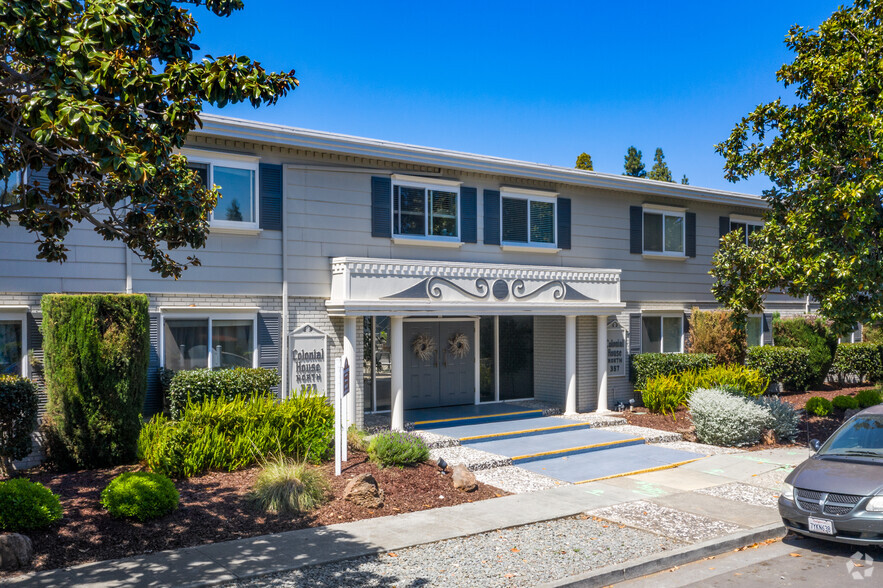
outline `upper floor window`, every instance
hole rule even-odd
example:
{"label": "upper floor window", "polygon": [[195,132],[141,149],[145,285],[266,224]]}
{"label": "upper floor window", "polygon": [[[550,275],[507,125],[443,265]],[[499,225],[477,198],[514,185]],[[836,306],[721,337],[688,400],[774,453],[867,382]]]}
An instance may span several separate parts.
{"label": "upper floor window", "polygon": [[749,237],[755,232],[760,230],[763,226],[763,222],[759,220],[753,220],[746,218],[731,217],[730,222],[730,231],[735,231],[741,229],[743,238],[746,245],[749,243]]}
{"label": "upper floor window", "polygon": [[683,315],[676,316],[642,316],[642,349],[642,353],[680,353],[683,349]]}
{"label": "upper floor window", "polygon": [[212,214],[211,225],[221,227],[239,227],[256,228],[258,223],[258,201],[257,197],[258,167],[258,158],[247,156],[241,156],[189,150],[184,152],[188,159],[188,168],[196,172],[205,186],[218,186],[221,196]]}
{"label": "upper floor window", "polygon": [[556,228],[556,197],[534,194],[527,190],[504,189],[501,192],[501,228],[502,244],[528,245],[543,247],[554,247],[557,241]]}
{"label": "upper floor window", "polygon": [[167,369],[176,371],[203,368],[215,368],[256,367],[255,320],[254,316],[220,315],[196,317],[187,316],[163,318],[163,366]]}
{"label": "upper floor window", "polygon": [[683,256],[685,252],[685,213],[671,210],[654,209],[645,207],[643,213],[643,249],[645,253],[678,256]]}
{"label": "upper floor window", "polygon": [[459,182],[441,180],[433,181],[428,179],[394,175],[392,196],[393,200],[393,232],[394,236],[421,237],[454,241],[459,239],[460,212],[459,208]]}

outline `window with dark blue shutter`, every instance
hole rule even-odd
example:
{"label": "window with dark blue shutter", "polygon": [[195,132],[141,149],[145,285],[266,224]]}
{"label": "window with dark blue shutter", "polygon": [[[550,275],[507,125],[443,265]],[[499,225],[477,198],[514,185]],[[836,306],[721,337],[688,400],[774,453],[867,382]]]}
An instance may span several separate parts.
{"label": "window with dark blue shutter", "polygon": [[461,187],[460,191],[461,209],[461,240],[466,243],[477,243],[477,189],[470,187]]}
{"label": "window with dark blue shutter", "polygon": [[568,198],[558,198],[557,203],[557,212],[558,216],[557,227],[557,244],[560,249],[571,249],[571,200]]}
{"label": "window with dark blue shutter", "polygon": [[523,199],[516,199],[503,197],[502,202],[502,242],[528,243],[528,201]]}
{"label": "window with dark blue shutter", "polygon": [[484,190],[483,195],[484,235],[484,243],[492,245],[500,245],[500,192],[496,190]]}
{"label": "window with dark blue shutter", "polygon": [[392,183],[390,177],[378,177],[376,176],[371,178],[372,211],[372,236],[390,238],[392,234],[391,201],[391,189]]}
{"label": "window with dark blue shutter", "polygon": [[281,231],[283,222],[282,215],[283,181],[283,169],[281,165],[261,163],[259,168],[260,190],[260,229]]}
{"label": "window with dark blue shutter", "polygon": [[[278,313],[263,313],[258,313],[257,327],[258,325],[258,335],[257,339],[259,352],[259,367],[269,369],[276,369],[281,375],[281,315]],[[279,385],[272,389],[278,395],[279,393]]]}
{"label": "window with dark blue shutter", "polygon": [[719,237],[722,238],[729,233],[731,229],[730,224],[730,218],[727,216],[720,216],[719,219]]}
{"label": "window with dark blue shutter", "polygon": [[143,411],[145,416],[151,416],[162,411],[163,407],[163,402],[160,378],[160,371],[161,371],[159,350],[160,340],[159,333],[160,315],[157,313],[149,313],[149,338],[150,342],[149,351],[149,358],[147,378],[147,388]]}
{"label": "window with dark blue shutter", "polygon": [[519,244],[542,247],[554,247],[556,243],[556,231],[558,224],[557,199],[553,197],[522,195],[518,192],[508,192],[504,189],[501,200],[502,230],[502,244]]}

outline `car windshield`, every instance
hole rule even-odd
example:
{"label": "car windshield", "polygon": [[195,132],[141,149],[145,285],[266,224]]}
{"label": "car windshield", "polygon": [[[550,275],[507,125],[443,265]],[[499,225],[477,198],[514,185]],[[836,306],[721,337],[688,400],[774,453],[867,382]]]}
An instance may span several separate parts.
{"label": "car windshield", "polygon": [[831,456],[837,455],[846,456],[883,457],[883,415],[856,416],[834,434],[820,449],[817,454]]}

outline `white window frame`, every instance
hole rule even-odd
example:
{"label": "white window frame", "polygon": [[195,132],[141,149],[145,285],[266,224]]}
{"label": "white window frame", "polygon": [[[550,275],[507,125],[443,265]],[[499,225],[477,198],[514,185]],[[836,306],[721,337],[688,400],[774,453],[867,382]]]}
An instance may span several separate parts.
{"label": "white window frame", "polygon": [[[763,314],[749,314],[747,319],[751,319],[760,318],[760,342],[758,346],[764,346],[764,318]],[[746,348],[751,347],[747,339],[747,325],[746,328]]]}
{"label": "white window frame", "polygon": [[[558,218],[557,201],[557,193],[542,192],[533,190],[502,187],[500,191],[500,220],[499,233],[502,247],[558,250],[557,240],[558,236],[557,231]],[[527,201],[527,241],[523,242],[503,240],[504,217],[503,212],[503,198]],[[533,201],[553,204],[553,215],[552,229],[553,239],[551,243],[539,242],[532,241],[530,233],[531,221],[531,205]]]}
{"label": "white window frame", "polygon": [[195,309],[191,311],[184,310],[178,311],[164,311],[160,313],[159,336],[159,352],[160,366],[165,369],[165,320],[207,320],[208,335],[207,340],[208,349],[206,369],[214,369],[214,348],[212,338],[212,321],[217,320],[252,320],[253,336],[253,357],[252,368],[259,368],[259,353],[257,312],[251,311],[238,312],[234,311],[218,312],[202,311]]}
{"label": "white window frame", "polygon": [[0,321],[7,322],[21,322],[21,343],[22,355],[20,359],[21,369],[20,375],[24,378],[29,378],[29,362],[27,328],[27,310],[12,310],[0,308]]}
{"label": "white window frame", "polygon": [[[422,241],[432,244],[433,242],[442,243],[461,244],[462,225],[461,188],[462,182],[456,181],[427,178],[397,174],[393,174],[390,206],[393,240],[407,244],[408,241]],[[423,216],[424,222],[424,230],[422,235],[404,234],[398,232],[399,228],[395,222],[396,198],[396,187],[424,189],[425,207]],[[429,190],[452,192],[456,193],[456,236],[438,236],[430,234],[430,228],[431,204],[429,196]]]}
{"label": "white window frame", "polygon": [[253,198],[253,222],[237,221],[232,221],[221,219],[215,219],[213,210],[210,219],[210,228],[237,229],[249,231],[259,230],[260,208],[260,200],[259,189],[260,183],[259,158],[254,156],[221,153],[203,150],[188,149],[182,150],[182,154],[187,157],[188,163],[196,163],[208,165],[208,186],[214,186],[214,165],[231,168],[249,170],[254,172]]}
{"label": "white window frame", "polygon": [[[752,217],[736,215],[729,215],[729,224],[730,232],[733,232],[733,223],[742,224],[748,226],[753,226],[761,229],[764,225],[764,221],[756,217]],[[747,227],[743,234],[744,242],[748,246],[748,232]]]}
{"label": "white window frame", "polygon": [[[676,314],[671,312],[655,313],[641,314],[641,327],[642,353],[651,353],[643,349],[644,327],[643,320],[646,318],[658,318],[660,331],[660,349],[659,353],[667,354],[684,353],[684,313],[682,312]],[[664,318],[678,318],[680,322],[679,350],[674,352],[665,352],[665,337],[663,321]]]}
{"label": "white window frame", "polygon": [[[641,235],[642,239],[641,243],[643,254],[647,256],[658,256],[678,258],[686,258],[686,210],[682,208],[670,207],[655,205],[643,205],[641,224],[642,231]],[[662,251],[654,251],[645,249],[646,226],[645,221],[647,214],[654,214],[662,216]],[[680,218],[681,220],[682,251],[666,251],[665,246],[665,216]]]}

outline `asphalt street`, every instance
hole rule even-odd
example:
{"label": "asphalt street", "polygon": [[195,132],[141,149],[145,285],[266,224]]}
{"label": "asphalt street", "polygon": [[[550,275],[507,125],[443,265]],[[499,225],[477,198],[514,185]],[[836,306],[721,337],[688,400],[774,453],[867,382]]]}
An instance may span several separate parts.
{"label": "asphalt street", "polygon": [[785,539],[725,554],[619,584],[618,587],[641,588],[725,587],[818,586],[883,586],[883,548],[844,545],[789,535]]}

